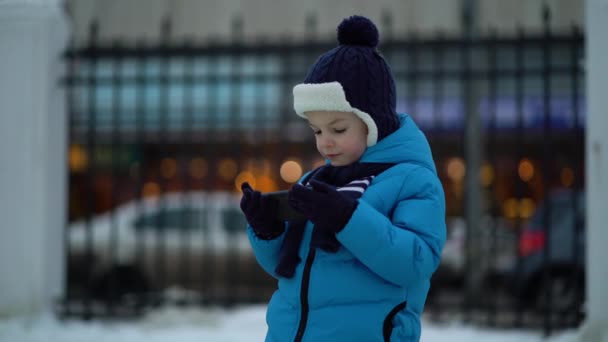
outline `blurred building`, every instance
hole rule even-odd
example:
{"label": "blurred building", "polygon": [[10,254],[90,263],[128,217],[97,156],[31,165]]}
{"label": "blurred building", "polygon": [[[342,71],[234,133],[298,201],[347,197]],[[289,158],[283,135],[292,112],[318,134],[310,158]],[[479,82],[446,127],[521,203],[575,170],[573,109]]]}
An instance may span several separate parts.
{"label": "blurred building", "polygon": [[557,31],[569,31],[573,25],[583,27],[583,0],[515,0],[511,1],[497,0],[380,0],[376,1],[356,0],[327,1],[267,0],[244,1],[230,0],[223,1],[211,0],[67,0],[66,4],[72,17],[75,42],[82,44],[87,41],[88,27],[92,20],[98,20],[100,25],[100,40],[119,39],[129,42],[138,39],[158,40],[160,33],[159,29],[162,19],[169,18],[173,24],[173,38],[177,40],[188,39],[205,40],[209,38],[223,40],[232,38],[235,22],[240,22],[245,39],[263,38],[270,39],[286,37],[297,39],[315,35],[321,37],[333,37],[337,23],[343,18],[353,14],[366,15],[377,22],[390,27],[390,32],[395,35],[402,35],[414,31],[426,36],[441,31],[451,34],[459,34],[463,31],[462,18],[462,9],[471,6],[472,16],[481,35],[495,29],[499,34],[512,34],[520,27],[527,32],[541,32],[543,23],[539,20],[541,7],[548,6],[552,15],[552,30]]}

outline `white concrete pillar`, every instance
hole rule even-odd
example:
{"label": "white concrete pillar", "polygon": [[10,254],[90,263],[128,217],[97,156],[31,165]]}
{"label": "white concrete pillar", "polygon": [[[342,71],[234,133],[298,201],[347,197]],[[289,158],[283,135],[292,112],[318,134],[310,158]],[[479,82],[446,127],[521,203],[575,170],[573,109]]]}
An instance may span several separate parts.
{"label": "white concrete pillar", "polygon": [[587,317],[580,331],[580,341],[591,342],[608,342],[608,293],[606,289],[608,285],[608,268],[605,263],[608,258],[608,175],[608,101],[606,94],[608,87],[608,40],[605,35],[608,30],[608,0],[586,0],[586,58],[587,96],[586,152],[587,226],[586,272],[587,290]]}
{"label": "white concrete pillar", "polygon": [[66,218],[66,118],[64,93],[60,86],[59,79],[63,73],[61,54],[67,44],[68,30],[67,22],[59,0],[24,1],[8,0],[0,2],[0,318],[8,315],[29,314],[49,309],[51,302],[63,294],[64,260],[63,235]]}

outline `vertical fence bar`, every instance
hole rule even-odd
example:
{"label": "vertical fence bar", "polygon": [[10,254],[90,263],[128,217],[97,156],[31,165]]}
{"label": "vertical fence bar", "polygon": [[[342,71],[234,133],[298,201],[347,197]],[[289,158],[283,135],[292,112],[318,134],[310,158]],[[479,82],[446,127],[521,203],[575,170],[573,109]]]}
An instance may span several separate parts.
{"label": "vertical fence bar", "polygon": [[189,170],[194,184],[192,190],[202,193],[201,215],[197,217],[197,230],[201,230],[199,240],[193,240],[192,243],[200,246],[200,253],[192,254],[199,259],[200,265],[194,270],[195,263],[192,264],[192,272],[201,276],[194,279],[200,279],[197,284],[193,284],[193,288],[199,291],[198,299],[195,304],[204,305],[207,303],[207,299],[209,286],[208,270],[209,260],[209,253],[206,241],[209,235],[209,223],[210,209],[209,200],[211,196],[211,192],[208,185],[208,181],[211,177],[209,156],[210,152],[209,143],[208,120],[209,113],[208,106],[201,101],[200,104],[194,99],[200,98],[204,98],[206,91],[204,87],[207,83],[207,78],[208,64],[206,69],[204,64],[207,60],[203,55],[193,54],[191,67],[193,77],[191,87],[192,96],[191,123],[191,133],[192,149],[196,151],[189,162]]}
{"label": "vertical fence bar", "polygon": [[393,16],[390,11],[386,10],[383,10],[381,14],[381,22],[382,24],[381,29],[383,40],[393,42],[394,38]]}
{"label": "vertical fence bar", "polygon": [[[232,47],[230,55],[229,71],[227,78],[229,93],[230,104],[228,106],[229,111],[228,115],[229,117],[227,129],[227,134],[231,137],[228,150],[230,159],[235,160],[237,167],[233,176],[237,175],[239,171],[243,169],[243,160],[241,152],[241,147],[245,141],[243,134],[246,131],[240,123],[241,111],[241,98],[242,78],[240,74],[242,63],[241,57],[243,53],[243,19],[241,15],[238,15],[233,18],[232,27]],[[240,272],[238,251],[235,241],[236,237],[234,224],[234,220],[228,216],[233,214],[230,209],[232,204],[232,198],[229,198],[226,210],[222,214],[224,220],[223,232],[227,239],[226,244],[227,248],[225,254],[226,258],[223,272],[224,286],[223,285],[222,301],[224,305],[231,306],[236,303],[236,296],[238,276]],[[229,189],[226,190],[231,196],[234,191],[234,187],[235,177],[230,177]]]}
{"label": "vertical fence bar", "polygon": [[[277,163],[269,157],[277,154],[267,153],[269,138],[275,135],[272,131],[277,125],[274,121],[279,119],[278,113],[274,113],[273,117],[269,119],[268,113],[272,113],[272,109],[268,108],[266,98],[268,90],[266,87],[270,84],[272,79],[270,75],[266,75],[262,72],[267,66],[269,59],[265,61],[268,56],[266,51],[256,52],[249,57],[253,59],[254,70],[251,71],[251,85],[255,88],[252,92],[255,99],[252,122],[246,134],[247,140],[243,148],[243,155],[248,157],[249,159],[258,158],[257,152],[264,155],[263,173],[269,172],[269,177],[274,174],[274,169]],[[240,280],[245,285],[243,290],[248,301],[256,301],[263,289],[261,284],[258,280],[260,270],[254,256],[245,252],[241,252],[244,254],[242,258],[242,264],[244,268],[243,273],[247,279]],[[244,226],[239,227],[239,235],[246,235],[246,219],[243,219]],[[267,163],[270,165],[267,171]],[[261,139],[262,135],[266,139]],[[259,104],[261,100],[263,104]]]}
{"label": "vertical fence bar", "polygon": [[551,202],[550,191],[552,176],[552,165],[551,161],[552,151],[551,146],[552,140],[551,125],[552,127],[551,116],[551,50],[550,12],[547,4],[542,9],[543,27],[542,60],[542,90],[543,112],[543,125],[542,129],[543,139],[543,155],[542,159],[543,187],[543,195],[546,206],[543,219],[543,228],[545,232],[545,244],[543,252],[543,265],[542,286],[547,287],[541,291],[547,295],[540,300],[544,300],[543,317],[543,329],[545,336],[549,336],[553,328],[552,311],[553,291],[551,275],[550,271],[547,267],[551,261],[552,235],[551,229],[552,225],[552,213],[554,209]]}
{"label": "vertical fence bar", "polygon": [[409,55],[408,60],[409,58],[407,77],[407,88],[408,92],[407,96],[408,100],[407,111],[413,118],[417,118],[418,91],[419,84],[418,77],[420,73],[418,60],[421,46],[418,40],[417,32],[411,32],[409,36]]}
{"label": "vertical fence bar", "polygon": [[[464,321],[467,322],[471,320],[472,309],[472,286],[471,267],[473,259],[473,254],[471,250],[472,240],[472,226],[478,222],[474,218],[476,211],[476,206],[477,202],[474,194],[471,190],[471,186],[475,188],[475,184],[471,184],[469,175],[473,169],[474,163],[469,163],[469,155],[473,158],[472,149],[476,148],[472,137],[478,134],[475,124],[475,120],[470,117],[475,117],[475,112],[471,112],[473,106],[471,84],[473,79],[471,67],[472,51],[472,42],[471,29],[467,27],[467,32],[463,39],[463,43],[461,47],[461,60],[462,70],[461,78],[463,106],[463,114],[465,121],[465,127],[463,140],[465,141],[464,151],[467,171],[465,175],[465,201],[464,205],[465,211],[466,230],[465,245],[465,290],[463,304]],[[465,27],[469,24],[470,20],[466,10],[463,10],[463,20]]]}
{"label": "vertical fence bar", "polygon": [[[580,65],[580,54],[581,34],[578,27],[573,27],[571,35],[571,43],[569,44],[570,54],[571,97],[571,103],[573,120],[574,146],[579,146],[579,142],[583,147],[583,152],[579,156],[585,156],[584,145],[584,131],[582,127],[579,127],[580,114],[579,109]],[[573,162],[573,173],[574,177],[572,188],[573,189],[571,203],[574,209],[573,228],[574,226],[574,238],[572,242],[573,256],[573,265],[585,265],[584,260],[580,260],[581,246],[579,242],[581,238],[586,238],[583,234],[585,222],[581,222],[579,212],[584,210],[578,197],[583,195],[579,191],[584,188],[584,183],[580,181],[583,173],[579,166],[583,164],[580,157],[574,155]],[[576,267],[573,275],[574,279],[574,293],[577,294],[574,303],[573,324],[578,325],[583,319],[583,313],[581,309],[584,302],[583,292],[584,284],[584,272],[580,267]],[[574,149],[576,154],[578,149]]]}
{"label": "vertical fence bar", "polygon": [[[262,136],[268,137],[268,133],[263,133],[266,129],[262,113],[258,103],[259,99],[263,98],[262,88],[263,82],[258,77],[258,72],[264,69],[261,57],[256,53],[244,55],[246,58],[241,60],[241,69],[240,73],[244,75],[241,84],[244,90],[242,99],[246,98],[248,93],[256,98],[255,103],[247,102],[242,107],[242,117],[241,121],[247,124],[242,126],[243,132],[243,143],[241,147],[241,161],[243,164],[242,172],[250,172],[256,181],[266,170],[267,155],[254,153],[262,150],[260,139],[257,132]],[[249,259],[238,245],[236,250],[239,255],[239,261],[240,271],[237,278],[239,302],[249,302],[254,294],[252,290],[253,282],[251,281],[255,275],[254,269],[249,264]],[[234,226],[234,237],[240,239],[242,234],[245,233],[246,226]],[[259,166],[253,163],[253,159],[259,159],[261,155],[263,163],[261,172]],[[237,193],[242,194],[239,191],[242,180],[237,178],[239,182],[234,184]],[[247,89],[251,86],[253,91]],[[240,221],[235,219],[235,224]],[[248,64],[247,57],[250,61]]]}
{"label": "vertical fence bar", "polygon": [[[515,83],[514,87],[516,115],[517,116],[516,133],[515,174],[518,175],[518,166],[524,155],[524,140],[525,136],[524,131],[524,91],[525,87],[524,52],[525,47],[524,42],[524,32],[522,27],[518,25],[517,33],[517,37],[515,45]],[[523,322],[523,308],[520,301],[517,301],[517,306],[515,310],[515,321],[514,323],[516,327],[522,326]],[[516,175],[515,188],[515,198],[520,199],[524,196],[524,184],[520,177]],[[517,263],[513,281],[517,282],[522,278],[519,251],[518,247],[514,252],[517,259]],[[515,229],[518,241],[522,233],[522,221],[517,218]]]}
{"label": "vertical fence bar", "polygon": [[118,236],[117,213],[116,209],[117,199],[116,193],[118,189],[116,185],[117,180],[116,163],[119,143],[120,129],[119,120],[122,105],[121,101],[122,83],[122,61],[120,53],[121,47],[118,42],[114,42],[112,47],[115,53],[111,66],[111,82],[112,96],[110,124],[110,140],[109,144],[110,150],[110,170],[109,174],[110,180],[110,207],[112,211],[110,219],[110,229],[109,252],[111,256],[111,267],[107,276],[106,312],[111,316],[114,314],[114,310],[116,306],[115,300],[120,299],[118,292],[120,290],[117,283],[120,279],[117,279],[118,274],[114,271],[118,265]]}
{"label": "vertical fence bar", "polygon": [[168,148],[169,123],[170,117],[169,110],[170,76],[170,55],[168,50],[170,42],[171,30],[171,23],[168,17],[163,20],[161,29],[160,52],[159,89],[159,96],[158,103],[159,107],[158,140],[158,158],[155,162],[156,167],[161,171],[158,179],[160,191],[160,197],[157,206],[157,212],[161,215],[156,215],[155,227],[157,240],[156,249],[156,266],[160,288],[156,289],[158,291],[155,305],[162,305],[164,301],[162,290],[168,285],[167,260],[166,230],[168,226],[166,220],[167,205],[165,196],[168,189],[166,179],[163,174],[162,169],[163,163],[169,155]]}
{"label": "vertical fence bar", "polygon": [[436,137],[438,137],[444,132],[441,119],[443,114],[442,105],[445,101],[444,90],[445,77],[444,64],[445,36],[443,32],[438,32],[436,39],[436,43],[433,47],[432,51],[433,65],[434,70],[432,82],[433,84],[433,125]]}
{"label": "vertical fence bar", "polygon": [[210,304],[211,292],[213,290],[214,264],[211,256],[212,250],[212,246],[209,240],[212,226],[210,220],[212,205],[209,203],[212,198],[214,181],[216,173],[212,166],[217,166],[217,161],[213,159],[215,148],[211,143],[214,137],[212,129],[212,121],[214,115],[213,100],[214,102],[213,92],[209,86],[212,74],[215,70],[212,63],[215,59],[211,54],[200,59],[197,70],[196,85],[200,88],[202,100],[200,110],[201,114],[197,123],[198,131],[197,137],[200,141],[199,152],[201,157],[200,161],[201,175],[200,189],[204,194],[204,209],[206,214],[203,218],[202,234],[199,242],[201,245],[201,263],[197,271],[201,273],[200,291],[201,293],[200,304],[206,305]]}
{"label": "vertical fence bar", "polygon": [[[75,111],[82,110],[84,106],[77,107],[75,104],[76,98],[75,93],[77,88],[80,90],[85,81],[82,74],[78,71],[77,66],[78,56],[75,52],[74,43],[72,39],[67,50],[68,53],[63,57],[67,59],[67,76],[65,86],[67,87],[66,92],[66,109],[68,116],[68,138],[67,143],[69,167],[68,168],[69,176],[67,185],[68,187],[68,196],[72,196],[74,184],[71,175],[72,170],[71,155],[71,148],[79,134],[77,119],[78,116],[81,125],[83,118],[83,113]],[[64,284],[66,284],[66,295],[60,308],[60,318],[73,315],[72,306],[72,302],[74,298],[74,289],[70,281],[71,272],[76,272],[70,267],[73,256],[69,236],[70,232],[67,224],[63,232],[63,238],[65,249],[65,255],[64,262],[67,266],[64,276]],[[68,215],[65,216],[70,217],[70,207],[73,202],[70,197],[68,200]],[[78,95],[82,95],[79,90]]]}
{"label": "vertical fence bar", "polygon": [[[146,67],[147,58],[145,52],[147,47],[144,41],[138,41],[136,45],[138,52],[135,59],[135,84],[136,90],[135,97],[135,128],[134,133],[135,145],[139,155],[140,156],[135,168],[131,167],[131,177],[135,177],[135,191],[134,198],[136,205],[135,210],[135,216],[139,217],[142,212],[142,206],[144,179],[147,168],[146,152],[143,145],[145,140],[146,118],[146,89],[148,82]],[[147,261],[142,234],[138,233],[135,236],[135,263],[139,265],[146,265]],[[136,297],[135,309],[136,313],[140,313],[144,306],[146,306],[150,299],[149,280],[144,277],[142,287],[143,293]]]}
{"label": "vertical fence bar", "polygon": [[[186,147],[186,151],[181,151],[177,159],[177,164],[183,166],[178,169],[185,168],[185,171],[180,172],[178,176],[180,181],[181,197],[181,208],[184,209],[180,218],[180,225],[183,229],[181,232],[179,274],[179,278],[184,287],[189,288],[193,278],[192,275],[191,260],[193,257],[193,253],[191,241],[193,231],[202,230],[202,227],[197,227],[200,223],[198,219],[201,214],[199,204],[193,205],[192,200],[199,200],[190,196],[197,193],[192,189],[192,174],[187,166],[194,158],[192,151],[195,144],[194,138],[195,134],[194,123],[194,55],[185,53],[183,57],[184,63],[183,75],[180,84],[184,91],[182,106],[183,110],[180,145]],[[184,41],[183,50],[187,51],[193,47],[191,41]],[[187,302],[181,302],[182,306]]]}
{"label": "vertical fence bar", "polygon": [[[488,68],[487,73],[488,90],[487,103],[487,116],[489,121],[487,127],[487,152],[489,157],[488,164],[496,166],[498,161],[497,140],[499,132],[497,121],[498,84],[499,80],[497,53],[497,40],[496,31],[492,29],[486,47]],[[490,187],[488,198],[490,206],[487,211],[490,216],[492,226],[482,228],[485,229],[490,229],[490,247],[488,250],[488,270],[492,271],[497,259],[496,253],[497,241],[497,221],[498,215],[495,209],[496,197],[495,189],[493,185],[489,184],[485,186]],[[487,323],[491,326],[496,325],[497,313],[497,296],[490,296],[487,305]],[[482,233],[484,236],[487,232]]]}
{"label": "vertical fence bar", "polygon": [[[208,195],[213,195],[217,189],[216,180],[217,170],[212,170],[211,167],[218,164],[219,160],[216,147],[218,134],[213,130],[217,130],[219,125],[218,87],[219,83],[218,70],[220,55],[211,53],[208,57],[208,63],[205,73],[208,76],[203,79],[203,83],[206,87],[207,101],[202,130],[206,133],[203,145],[208,153],[209,176],[204,187]],[[213,261],[213,256],[217,251],[209,237],[211,237],[210,232],[214,227],[208,219],[207,224],[209,224],[203,237],[203,261],[201,264],[202,269],[201,271],[206,280],[201,282],[202,304],[207,305],[213,303],[217,300],[218,287],[216,281],[218,274],[218,265]],[[207,201],[205,205],[209,214],[216,207]],[[214,42],[211,42],[211,50],[216,48]],[[214,198],[211,196],[205,196],[209,200]]]}
{"label": "vertical fence bar", "polygon": [[[443,32],[437,32],[436,39],[437,44],[432,45],[431,51],[433,64],[432,85],[433,91],[432,103],[433,113],[433,122],[431,131],[433,133],[429,140],[432,149],[435,150],[436,146],[434,140],[439,141],[441,136],[447,132],[442,125],[442,106],[445,100],[444,93],[445,77],[444,66],[445,38]],[[429,290],[429,296],[433,304],[440,301],[441,295],[440,282],[434,281],[431,277],[431,287]],[[441,316],[441,310],[451,310],[454,308],[442,308],[441,305],[437,305],[430,313],[438,318]],[[448,231],[446,233],[448,237],[451,232]]]}
{"label": "vertical fence bar", "polygon": [[[86,216],[86,253],[85,260],[86,265],[93,265],[93,250],[94,236],[92,228],[92,219],[96,211],[96,191],[95,183],[97,159],[96,150],[96,141],[97,133],[96,129],[97,117],[97,100],[96,96],[97,92],[97,42],[99,26],[97,22],[93,21],[90,26],[89,41],[89,45],[90,59],[88,65],[88,80],[87,84],[88,98],[88,107],[89,114],[86,120],[87,124],[86,133],[86,150],[90,161],[88,165],[85,178],[88,189],[87,193]],[[83,313],[84,319],[88,320],[92,318],[93,312],[91,292],[93,279],[93,275],[90,271],[87,275],[87,289],[85,292]]]}

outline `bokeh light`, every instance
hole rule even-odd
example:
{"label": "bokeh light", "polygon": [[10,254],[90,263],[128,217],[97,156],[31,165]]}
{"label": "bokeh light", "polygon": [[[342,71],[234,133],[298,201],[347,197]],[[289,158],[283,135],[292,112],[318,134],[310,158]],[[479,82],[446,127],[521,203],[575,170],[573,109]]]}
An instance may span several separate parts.
{"label": "bokeh light", "polygon": [[69,149],[69,167],[72,172],[82,172],[87,168],[88,164],[88,157],[86,152],[84,148],[77,144],[72,144]]}
{"label": "bokeh light", "polygon": [[449,159],[447,163],[447,174],[451,181],[461,181],[464,177],[466,172],[466,168],[463,159],[458,157],[454,157]]}
{"label": "bokeh light", "polygon": [[517,218],[519,213],[519,204],[516,198],[509,198],[503,202],[502,208],[503,210],[503,214],[506,218],[513,219]]}
{"label": "bokeh light", "polygon": [[288,183],[294,183],[298,181],[302,176],[303,172],[302,167],[300,163],[294,160],[287,160],[281,165],[280,170],[280,175],[283,180]]}
{"label": "bokeh light", "polygon": [[267,176],[259,176],[261,177],[257,177],[256,181],[257,187],[256,189],[262,192],[270,192],[279,190],[277,185],[275,181],[271,178]]}
{"label": "bokeh light", "polygon": [[190,161],[189,169],[191,177],[198,180],[202,179],[207,175],[208,171],[208,165],[207,161],[202,158],[195,158]]}
{"label": "bokeh light", "polygon": [[236,176],[235,181],[235,188],[237,191],[241,191],[241,184],[244,182],[248,182],[251,186],[252,188],[257,189],[257,184],[256,177],[251,172],[247,171],[242,171]]}
{"label": "bokeh light", "polygon": [[235,177],[237,173],[237,165],[236,163],[233,159],[227,158],[221,160],[218,164],[218,171],[219,177],[225,181],[232,181]]}
{"label": "bokeh light", "polygon": [[502,208],[503,210],[503,214],[506,218],[513,219],[527,219],[532,216],[536,209],[536,205],[533,199],[529,198],[523,198],[518,200],[517,198],[509,198],[503,202]]}
{"label": "bokeh light", "polygon": [[158,197],[160,194],[160,188],[158,184],[154,182],[148,182],[144,184],[142,191],[143,197],[149,198],[150,197]]}
{"label": "bokeh light", "polygon": [[177,172],[177,163],[175,159],[169,158],[163,158],[161,162],[161,174],[165,179],[169,179],[174,178]]}
{"label": "bokeh light", "polygon": [[494,167],[489,163],[484,163],[481,168],[480,171],[480,181],[483,186],[490,186],[494,181]]}
{"label": "bokeh light", "polygon": [[561,182],[564,187],[570,187],[573,185],[574,181],[574,172],[571,168],[567,167],[566,167],[561,170],[560,176]]}
{"label": "bokeh light", "polygon": [[532,215],[536,209],[536,206],[533,200],[529,198],[524,198],[520,200],[519,207],[519,217],[523,219],[526,219],[532,216]]}
{"label": "bokeh light", "polygon": [[535,171],[534,168],[533,164],[529,159],[525,158],[523,158],[520,162],[518,168],[518,172],[519,176],[522,181],[527,182],[531,180],[534,176]]}

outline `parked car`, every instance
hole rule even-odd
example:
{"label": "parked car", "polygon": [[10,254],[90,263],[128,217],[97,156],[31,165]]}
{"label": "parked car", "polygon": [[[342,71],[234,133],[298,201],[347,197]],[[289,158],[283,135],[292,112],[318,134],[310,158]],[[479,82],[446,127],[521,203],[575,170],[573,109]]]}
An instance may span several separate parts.
{"label": "parked car", "polygon": [[239,208],[239,196],[229,193],[196,193],[169,193],[158,198],[135,201],[125,204],[110,212],[94,217],[89,221],[74,222],[67,228],[68,270],[69,293],[73,295],[87,295],[96,298],[120,298],[128,295],[152,292],[156,293],[170,289],[179,289],[194,296],[207,298],[211,297],[244,296],[251,300],[252,296],[258,295],[264,299],[274,288],[274,281],[257,265],[249,244],[246,232],[246,221]]}
{"label": "parked car", "polygon": [[548,309],[546,304],[550,302],[550,308],[552,312],[562,313],[571,312],[583,312],[585,268],[585,199],[584,192],[562,189],[551,192],[547,201],[540,204],[535,212],[525,224],[519,237],[518,259],[506,273],[506,282],[509,291],[519,299],[521,305],[542,311]]}
{"label": "parked car", "polygon": [[506,219],[485,214],[480,221],[480,228],[475,231],[467,242],[468,227],[464,217],[455,216],[446,218],[447,234],[446,242],[442,251],[440,264],[433,276],[431,282],[431,287],[428,298],[430,302],[434,301],[438,295],[445,293],[455,295],[460,299],[467,289],[465,287],[469,286],[468,291],[477,291],[483,289],[487,280],[498,270],[507,269],[516,259],[515,247],[516,243],[516,235]]}

